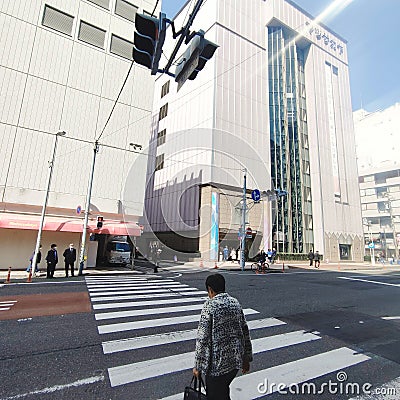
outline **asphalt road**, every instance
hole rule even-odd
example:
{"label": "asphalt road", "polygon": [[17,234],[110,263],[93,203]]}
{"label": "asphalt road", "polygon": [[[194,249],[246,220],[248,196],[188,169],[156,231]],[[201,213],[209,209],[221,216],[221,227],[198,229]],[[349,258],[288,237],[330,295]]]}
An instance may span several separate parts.
{"label": "asphalt road", "polygon": [[[155,275],[149,270],[148,274],[133,273],[92,275],[73,279],[37,280],[31,284],[17,283],[0,287],[0,399],[114,399],[167,400],[182,399],[184,387],[190,382],[197,320],[204,297],[204,281],[210,271],[183,273],[161,271]],[[254,355],[251,374],[237,377],[231,385],[232,400],[260,398],[311,399],[347,399],[356,397],[351,391],[370,383],[372,392],[383,385],[383,391],[399,385],[400,367],[400,273],[373,275],[295,269],[283,274],[278,273],[259,275],[249,272],[221,271],[226,279],[228,292],[240,300],[251,330]],[[297,383],[298,392],[306,390],[302,382],[312,383],[321,394],[279,394],[278,385]],[[400,399],[400,386],[396,394],[361,398]],[[329,382],[337,385],[335,394],[328,387]]]}

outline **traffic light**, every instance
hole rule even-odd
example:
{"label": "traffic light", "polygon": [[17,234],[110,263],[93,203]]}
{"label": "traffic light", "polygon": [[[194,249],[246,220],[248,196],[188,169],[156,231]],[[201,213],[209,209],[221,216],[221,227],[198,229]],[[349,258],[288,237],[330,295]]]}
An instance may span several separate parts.
{"label": "traffic light", "polygon": [[160,13],[159,19],[150,16],[137,13],[135,17],[135,28],[134,39],[133,58],[135,62],[150,69],[153,75],[157,73],[158,67],[162,52],[162,48],[165,40],[166,32],[166,14]]}
{"label": "traffic light", "polygon": [[101,229],[103,227],[104,217],[102,216],[98,216],[97,219],[97,229]]}
{"label": "traffic light", "polygon": [[194,80],[197,76],[198,72],[204,68],[207,61],[211,59],[219,46],[216,44],[211,42],[204,38],[204,31],[199,31],[197,35],[192,40],[188,48],[178,62],[178,65],[175,72],[175,81],[178,82],[178,90],[187,79]]}

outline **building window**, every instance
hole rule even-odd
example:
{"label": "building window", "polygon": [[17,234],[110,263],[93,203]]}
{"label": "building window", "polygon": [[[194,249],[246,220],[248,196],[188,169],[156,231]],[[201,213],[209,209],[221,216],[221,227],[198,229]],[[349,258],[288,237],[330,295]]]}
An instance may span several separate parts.
{"label": "building window", "polygon": [[162,98],[169,93],[170,85],[170,81],[166,82],[162,87],[161,92],[161,98]]}
{"label": "building window", "polygon": [[127,40],[113,34],[112,33],[110,48],[110,52],[119,56],[125,58],[132,61],[133,43]]}
{"label": "building window", "polygon": [[135,21],[135,17],[138,10],[138,7],[131,3],[125,0],[116,0],[115,13],[116,14],[132,22],[134,22]]}
{"label": "building window", "polygon": [[72,35],[72,30],[74,17],[52,7],[45,5],[45,7],[42,21],[42,25],[50,28],[70,36]]}
{"label": "building window", "polygon": [[159,121],[166,117],[168,113],[168,103],[167,103],[161,107],[159,113]]}
{"label": "building window", "polygon": [[166,139],[166,129],[161,130],[163,131],[158,132],[157,139],[157,146],[159,146],[165,143]]}
{"label": "building window", "polygon": [[99,6],[108,10],[109,10],[109,0],[89,0],[90,2],[95,4]]}
{"label": "building window", "polygon": [[104,49],[105,35],[106,31],[102,29],[81,20],[79,30],[78,39],[82,41],[90,44],[97,47]]}
{"label": "building window", "polygon": [[[376,189],[376,194],[378,198],[380,198],[385,197],[385,196],[387,192],[387,187],[379,187],[377,188]],[[375,193],[370,193],[373,194]],[[373,192],[373,189],[372,190]]]}
{"label": "building window", "polygon": [[164,168],[164,154],[163,154],[156,156],[156,162],[155,171],[158,171]]}

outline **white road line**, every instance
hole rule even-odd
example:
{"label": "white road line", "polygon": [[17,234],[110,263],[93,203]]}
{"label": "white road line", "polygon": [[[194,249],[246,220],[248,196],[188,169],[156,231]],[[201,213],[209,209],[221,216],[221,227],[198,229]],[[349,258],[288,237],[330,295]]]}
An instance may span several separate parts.
{"label": "white road line", "polygon": [[34,395],[41,394],[45,394],[52,393],[66,389],[91,384],[102,381],[105,379],[103,375],[95,376],[89,378],[83,379],[67,384],[61,385],[57,385],[39,390],[32,391],[27,393],[16,395],[4,398],[1,400],[11,400],[18,399]]}
{"label": "white road line", "polygon": [[204,302],[208,297],[190,297],[188,298],[173,299],[159,300],[136,301],[130,302],[111,303],[101,304],[97,304],[93,305],[93,309],[95,310],[112,309],[117,308],[138,307],[155,305],[172,304],[186,303],[197,302]]}
{"label": "white road line", "polygon": [[[181,354],[124,365],[108,369],[110,381],[112,387],[118,386],[151,378],[188,369],[193,367],[194,358],[195,352],[189,352]],[[253,340],[252,342],[254,354],[290,346],[315,340],[322,339],[317,336],[302,330]]]}
{"label": "white road line", "polygon": [[191,288],[176,288],[170,287],[172,288],[149,289],[145,290],[134,290],[132,289],[128,291],[120,291],[112,292],[108,291],[91,293],[90,294],[91,297],[96,296],[104,296],[119,295],[140,294],[161,293],[178,293],[187,291],[191,292],[195,289]]}
{"label": "white road line", "polygon": [[86,281],[86,282],[88,286],[107,287],[109,286],[119,284],[117,285],[124,284],[140,285],[145,284],[155,284],[176,282],[177,281],[175,281],[171,279],[165,279],[161,280],[132,280],[114,281],[108,282],[110,281],[104,282],[90,282]]}
{"label": "white road line", "polygon": [[[267,378],[269,383],[284,384],[288,387],[293,384],[297,384],[321,377],[322,376],[360,363],[371,359],[363,354],[357,354],[355,351],[345,347],[337,349],[277,366],[241,376],[234,380],[231,385],[231,396],[232,400],[238,400],[243,398],[243,393],[246,393],[246,399],[256,399],[261,397],[268,393],[259,393],[258,388],[260,383],[264,383]],[[273,391],[278,390],[275,384]]]}
{"label": "white road line", "polygon": [[[171,325],[198,322],[200,318],[200,314],[184,316],[164,318],[158,319],[153,319],[140,321],[128,322],[123,323],[102,325],[98,326],[98,330],[99,334],[104,334],[124,331],[158,327],[161,326],[167,326]],[[252,309],[245,309],[243,311],[245,315],[258,314],[259,312]]]}
{"label": "white road line", "polygon": [[[191,330],[179,331],[131,338],[118,340],[108,341],[102,343],[104,354],[107,354],[155,346],[197,339],[196,338],[197,334],[197,329],[193,329]],[[276,326],[284,325],[287,323],[274,318],[265,318],[256,320],[248,321],[248,326],[250,330],[268,328]]]}
{"label": "white road line", "polygon": [[93,302],[108,301],[131,300],[141,299],[158,298],[171,297],[178,298],[182,296],[187,296],[204,295],[208,293],[205,291],[198,291],[192,290],[194,291],[190,291],[181,293],[170,293],[172,292],[164,293],[159,293],[139,295],[136,294],[132,295],[115,296],[97,297],[91,297],[92,304]]}
{"label": "white road line", "polygon": [[347,280],[358,281],[368,283],[383,285],[387,286],[400,287],[400,284],[394,284],[382,282],[370,280],[354,278],[346,277],[339,277],[337,278]]}
{"label": "white road line", "polygon": [[7,305],[13,303],[17,303],[17,300],[10,300],[8,301],[0,301],[0,307],[2,304],[6,304]]}
{"label": "white road line", "polygon": [[[243,394],[249,400],[257,399],[277,391],[277,385],[282,384],[288,387],[295,384],[300,384],[336,371],[344,369],[369,360],[369,357],[359,354],[349,348],[344,347],[316,355],[255,372],[237,377],[233,381],[231,385],[231,400],[243,400]],[[183,392],[172,396],[165,397],[158,400],[179,400],[183,398]],[[271,386],[265,387],[266,382]]]}
{"label": "white road line", "polygon": [[95,284],[87,283],[87,287],[90,288],[105,288],[114,287],[133,286],[147,286],[152,285],[173,284],[180,284],[180,282],[169,281],[165,282],[154,282],[145,281],[141,282],[118,282],[103,284]]}
{"label": "white road line", "polygon": [[103,291],[108,291],[127,290],[131,290],[129,289],[136,290],[150,289],[167,288],[172,288],[187,287],[190,285],[175,283],[169,283],[171,284],[149,285],[145,285],[131,286],[133,285],[125,286],[116,286],[104,288],[88,288],[89,293],[93,293]]}
{"label": "white road line", "polygon": [[399,320],[400,318],[400,316],[392,316],[390,317],[382,317],[382,319],[387,320]]}
{"label": "white road line", "polygon": [[107,312],[95,314],[95,319],[98,320],[112,319],[132,317],[141,316],[149,316],[158,314],[175,313],[191,311],[200,310],[203,308],[203,304],[194,304],[196,305],[177,306],[173,307],[153,308],[134,310],[121,311],[113,312]]}
{"label": "white road line", "polygon": [[10,310],[10,307],[0,307],[0,311],[5,311]]}

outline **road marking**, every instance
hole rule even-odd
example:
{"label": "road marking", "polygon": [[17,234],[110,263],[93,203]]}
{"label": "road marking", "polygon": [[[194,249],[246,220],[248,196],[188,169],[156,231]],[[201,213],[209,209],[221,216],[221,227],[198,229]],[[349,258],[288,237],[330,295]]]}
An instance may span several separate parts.
{"label": "road marking", "polygon": [[11,400],[18,399],[34,395],[41,394],[45,394],[52,393],[66,389],[91,384],[102,381],[105,379],[103,375],[95,376],[89,378],[83,379],[67,384],[61,385],[57,385],[39,390],[32,391],[27,393],[17,395],[4,398],[1,400]]}
{"label": "road marking", "polygon": [[[368,356],[358,354],[349,348],[343,347],[334,350],[284,364],[240,376],[234,379],[231,385],[231,396],[232,400],[243,400],[243,394],[245,394],[247,399],[257,399],[277,391],[277,385],[283,384],[287,387],[309,381],[339,370],[364,362],[370,359]],[[183,396],[183,392],[172,396],[165,397],[158,400],[180,400]],[[269,392],[261,392],[268,389],[264,386],[266,381],[269,385],[274,384]]]}
{"label": "road marking", "polygon": [[[196,338],[197,334],[197,329],[193,329],[191,330],[179,331],[131,338],[118,340],[108,341],[102,343],[104,354],[107,354],[155,346],[197,339]],[[250,330],[268,328],[287,324],[286,323],[274,318],[265,318],[256,320],[248,321],[248,326]]]}
{"label": "road marking", "polygon": [[399,377],[378,387],[374,387],[369,395],[366,394],[355,397],[350,398],[349,400],[398,400],[400,391],[400,379]]}
{"label": "road marking", "polygon": [[93,302],[108,301],[117,301],[121,300],[142,299],[154,298],[175,297],[185,296],[204,295],[208,293],[205,291],[198,291],[193,289],[192,293],[191,291],[180,293],[172,293],[169,291],[166,293],[160,293],[140,295],[135,294],[133,295],[114,296],[100,297],[91,297],[92,304]]}
{"label": "road marking", "polygon": [[391,317],[382,317],[382,319],[387,320],[396,320],[400,319],[400,316],[393,316]]}
{"label": "road marking", "polygon": [[142,290],[133,290],[125,291],[109,292],[109,291],[90,293],[91,297],[96,296],[104,296],[132,294],[140,294],[161,293],[169,293],[174,292],[178,293],[186,291],[190,291],[191,292],[195,289],[191,288],[175,288],[171,287],[173,288],[166,288]]}
{"label": "road marking", "polygon": [[149,284],[153,284],[165,282],[169,283],[170,282],[175,282],[174,280],[170,279],[164,279],[160,280],[156,279],[152,280],[143,279],[141,280],[126,280],[104,281],[101,282],[97,281],[86,281],[87,285],[90,286],[106,287],[111,285],[120,284],[130,284],[134,285]]}
{"label": "road marking", "polygon": [[8,301],[0,301],[0,306],[5,304],[6,305],[12,304],[13,303],[17,303],[17,300],[10,300]]}
{"label": "road marking", "polygon": [[[248,375],[241,376],[234,380],[231,385],[231,396],[232,400],[238,400],[243,398],[243,393],[246,393],[246,399],[256,399],[264,396],[258,390],[260,383],[264,383],[267,378],[269,383],[284,384],[288,387],[292,385],[308,381],[322,376],[360,363],[371,359],[363,354],[357,354],[355,351],[345,347],[334,350],[273,367],[255,372]],[[275,384],[273,391],[278,390]]]}
{"label": "road marking", "polygon": [[[124,331],[158,327],[179,324],[198,322],[200,318],[200,314],[184,316],[164,318],[158,319],[153,319],[140,321],[128,322],[123,323],[102,325],[98,326],[98,330],[99,334],[111,333]],[[252,309],[246,309],[242,311],[247,315],[258,314],[259,312]]]}
{"label": "road marking", "polygon": [[88,288],[88,292],[92,293],[104,291],[108,291],[129,290],[135,290],[152,289],[167,288],[171,288],[188,287],[188,285],[184,284],[175,283],[171,283],[169,284],[151,285],[145,286],[147,285],[133,286],[132,285],[126,286],[119,286],[104,288]]}
{"label": "road marking", "polygon": [[10,307],[0,307],[0,311],[5,311],[10,310]]}
{"label": "road marking", "polygon": [[137,301],[129,302],[98,304],[93,305],[93,309],[96,310],[108,309],[121,308],[145,306],[168,304],[190,303],[193,302],[204,302],[208,297],[189,297],[189,298],[158,300]]}
{"label": "road marking", "polygon": [[[195,351],[181,354],[124,365],[108,369],[110,381],[112,387],[118,386],[151,378],[192,368],[195,354]],[[302,330],[283,334],[252,340],[253,350],[253,354],[260,353],[307,342],[320,339],[322,338]]]}
{"label": "road marking", "polygon": [[134,310],[123,311],[111,312],[107,312],[95,314],[95,319],[98,320],[112,319],[121,318],[141,316],[149,316],[158,314],[173,313],[184,312],[189,311],[200,310],[203,308],[203,304],[195,304],[197,305],[178,306],[172,307],[154,308]]}
{"label": "road marking", "polygon": [[387,286],[400,287],[400,284],[394,284],[382,282],[370,280],[356,278],[344,277],[339,277],[337,278],[347,280],[358,281],[368,283],[383,285]]}

